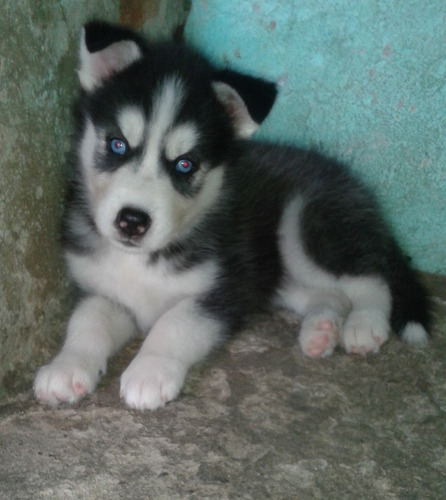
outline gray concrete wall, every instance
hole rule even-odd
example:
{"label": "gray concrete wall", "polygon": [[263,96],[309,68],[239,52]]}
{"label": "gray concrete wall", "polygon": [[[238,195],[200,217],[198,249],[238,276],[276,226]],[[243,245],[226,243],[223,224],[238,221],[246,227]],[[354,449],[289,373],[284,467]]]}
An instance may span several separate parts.
{"label": "gray concrete wall", "polygon": [[0,384],[3,391],[13,389],[23,378],[17,375],[25,369],[31,369],[48,356],[63,329],[64,319],[68,304],[68,289],[58,242],[58,231],[63,193],[64,158],[70,129],[71,104],[75,91],[75,74],[77,47],[80,27],[85,20],[97,16],[116,21],[119,13],[117,0],[37,1],[18,0],[0,3],[0,133],[2,149],[0,159]]}
{"label": "gray concrete wall", "polygon": [[71,123],[71,104],[76,91],[77,44],[81,25],[89,19],[98,18],[116,22],[120,21],[143,30],[154,37],[170,35],[177,24],[183,23],[189,1],[165,0],[40,0],[17,0],[0,2],[0,173],[0,398],[30,380],[30,373],[56,350],[61,340],[70,303],[70,297],[58,240],[58,233],[64,187],[64,157],[67,150]]}

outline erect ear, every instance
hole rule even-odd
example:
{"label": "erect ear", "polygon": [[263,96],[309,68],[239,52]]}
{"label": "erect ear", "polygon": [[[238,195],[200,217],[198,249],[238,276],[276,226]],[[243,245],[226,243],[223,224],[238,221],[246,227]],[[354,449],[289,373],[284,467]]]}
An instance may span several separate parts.
{"label": "erect ear", "polygon": [[100,22],[93,21],[85,25],[82,31],[80,46],[80,67],[78,72],[81,85],[86,91],[91,91],[99,86],[112,75],[124,69],[134,62],[141,58],[144,50],[144,43],[141,38],[133,32],[124,28]]}
{"label": "erect ear", "polygon": [[219,100],[224,105],[229,116],[231,117],[237,136],[241,138],[248,138],[256,131],[260,124],[266,117],[269,113],[275,101],[277,94],[277,89],[276,84],[265,80],[246,75],[230,70],[224,70],[216,73],[213,87]]}

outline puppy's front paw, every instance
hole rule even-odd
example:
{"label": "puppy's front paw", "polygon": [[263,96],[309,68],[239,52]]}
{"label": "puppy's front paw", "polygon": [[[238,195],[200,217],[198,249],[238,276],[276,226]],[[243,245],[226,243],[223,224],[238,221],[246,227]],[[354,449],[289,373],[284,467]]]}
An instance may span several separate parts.
{"label": "puppy's front paw", "polygon": [[183,384],[186,373],[186,366],[176,359],[149,355],[139,354],[132,362],[123,374],[121,378],[121,396],[129,407],[140,410],[148,409],[152,410],[163,406],[168,402],[174,399],[179,393]]}
{"label": "puppy's front paw", "polygon": [[55,405],[62,402],[75,403],[88,394],[94,391],[100,375],[101,369],[100,365],[96,362],[80,355],[61,353],[51,363],[40,368],[36,375],[34,383],[34,391],[37,399],[46,404]]}

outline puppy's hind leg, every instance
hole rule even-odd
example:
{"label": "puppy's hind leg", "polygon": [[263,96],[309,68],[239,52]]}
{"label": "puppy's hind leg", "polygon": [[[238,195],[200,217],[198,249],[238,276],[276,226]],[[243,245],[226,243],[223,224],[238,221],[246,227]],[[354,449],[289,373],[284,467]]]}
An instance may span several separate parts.
{"label": "puppy's hind leg", "polygon": [[284,305],[303,317],[301,328],[298,338],[299,345],[305,355],[315,358],[331,356],[338,342],[344,321],[351,307],[351,303],[343,293],[335,288],[325,289],[316,289],[304,287],[289,289],[286,293],[281,295],[282,300]]}

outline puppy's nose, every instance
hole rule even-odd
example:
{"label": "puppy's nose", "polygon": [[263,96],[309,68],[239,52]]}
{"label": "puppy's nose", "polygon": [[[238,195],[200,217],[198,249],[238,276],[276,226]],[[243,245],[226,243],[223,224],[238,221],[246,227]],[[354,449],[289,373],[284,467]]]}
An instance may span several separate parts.
{"label": "puppy's nose", "polygon": [[135,238],[142,237],[148,230],[151,224],[150,216],[145,212],[141,210],[130,207],[123,207],[118,214],[115,223],[116,226],[122,234],[130,238]]}

